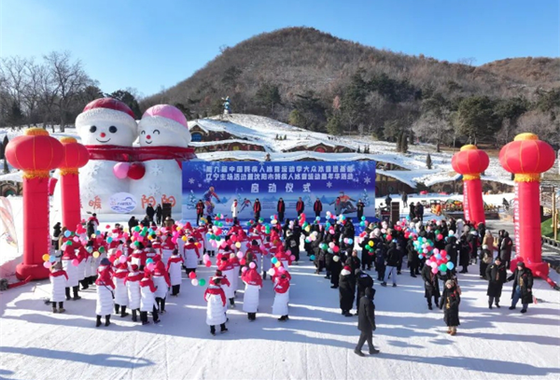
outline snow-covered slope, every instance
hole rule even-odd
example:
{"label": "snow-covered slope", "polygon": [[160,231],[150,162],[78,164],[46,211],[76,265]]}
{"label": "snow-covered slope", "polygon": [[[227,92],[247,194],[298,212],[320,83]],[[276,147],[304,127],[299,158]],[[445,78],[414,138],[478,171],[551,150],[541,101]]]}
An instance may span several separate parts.
{"label": "snow-covered slope", "polygon": [[[350,161],[367,159],[397,165],[405,169],[380,172],[415,187],[419,182],[428,186],[441,182],[450,181],[457,177],[451,166],[452,153],[436,153],[433,146],[424,144],[410,146],[407,154],[397,152],[393,143],[375,141],[365,137],[337,137],[322,133],[314,132],[296,127],[262,116],[239,114],[233,114],[228,116],[195,120],[189,122],[190,128],[195,124],[208,131],[225,131],[233,135],[237,141],[250,141],[264,147],[265,152],[253,151],[220,151],[208,153],[199,153],[198,158],[205,160],[218,160],[231,159],[264,161],[266,153],[270,154],[272,160],[283,161],[313,159],[319,160]],[[497,158],[491,158],[489,168],[482,178],[511,185],[510,175],[501,166]],[[353,151],[362,151],[366,145],[370,148],[370,154],[356,153],[320,153],[312,151],[317,144],[345,147]],[[54,137],[71,136],[79,139],[74,128],[67,128],[65,133],[53,133]],[[0,130],[0,141],[7,134],[11,139],[22,131]],[[431,170],[426,168],[426,157],[429,152],[433,165]],[[299,146],[304,147],[307,151],[291,152],[285,151]],[[213,144],[213,142],[193,143],[193,146],[204,146]],[[13,180],[13,176],[4,178],[0,175],[0,180]],[[276,140],[277,136],[286,136],[286,140]]]}

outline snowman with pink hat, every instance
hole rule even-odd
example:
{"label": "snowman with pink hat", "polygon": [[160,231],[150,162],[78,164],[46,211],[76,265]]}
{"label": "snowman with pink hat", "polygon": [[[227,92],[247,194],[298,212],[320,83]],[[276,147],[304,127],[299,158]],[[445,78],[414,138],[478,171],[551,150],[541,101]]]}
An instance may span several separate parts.
{"label": "snowman with pink hat", "polygon": [[[80,191],[82,207],[88,211],[98,213],[119,213],[123,211],[110,206],[115,202],[114,198],[116,194],[125,194],[120,197],[125,198],[129,191],[129,183],[128,172],[133,153],[132,143],[137,139],[137,124],[132,111],[127,105],[120,101],[112,98],[101,98],[88,103],[82,112],[78,116],[75,123],[77,132],[90,155],[90,159],[86,166],[80,170]],[[131,204],[138,200],[130,200]],[[75,226],[67,226],[71,229]]]}
{"label": "snowman with pink hat", "polygon": [[175,218],[180,217],[182,200],[182,162],[195,158],[194,150],[187,145],[191,142],[191,137],[184,114],[174,106],[161,104],[153,106],[146,110],[138,126],[138,135],[140,147],[135,149],[135,159],[145,170],[142,178],[130,182],[130,193],[140,200],[134,212],[138,214],[145,214],[146,207],[151,203],[155,209],[156,204],[170,203],[172,207],[172,213]]}

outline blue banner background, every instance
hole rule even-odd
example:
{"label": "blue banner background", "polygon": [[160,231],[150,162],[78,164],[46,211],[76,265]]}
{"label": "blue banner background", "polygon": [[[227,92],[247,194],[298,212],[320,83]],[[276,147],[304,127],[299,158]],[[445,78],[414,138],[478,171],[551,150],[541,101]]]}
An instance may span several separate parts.
{"label": "blue banner background", "polygon": [[[316,161],[276,162],[265,162],[245,161],[229,162],[189,161],[184,163],[182,180],[183,188],[182,218],[186,220],[196,220],[196,204],[200,198],[208,205],[214,206],[213,214],[221,214],[225,217],[231,217],[231,206],[234,199],[238,199],[239,219],[245,221],[253,218],[253,202],[258,197],[262,205],[261,218],[268,222],[271,215],[276,214],[278,198],[283,198],[286,206],[285,218],[293,219],[297,216],[296,203],[299,197],[303,199],[308,220],[314,218],[313,205],[317,196],[323,204],[322,218],[328,210],[335,214],[342,212],[349,217],[356,218],[355,206],[360,198],[365,203],[364,215],[375,215],[375,161],[337,162]],[[346,197],[341,207],[335,210],[335,201],[338,196]],[[213,193],[208,189],[215,188]]]}

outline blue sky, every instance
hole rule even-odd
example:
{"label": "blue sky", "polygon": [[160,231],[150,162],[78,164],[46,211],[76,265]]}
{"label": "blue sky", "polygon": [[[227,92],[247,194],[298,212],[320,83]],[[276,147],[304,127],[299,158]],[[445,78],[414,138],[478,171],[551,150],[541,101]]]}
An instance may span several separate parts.
{"label": "blue sky", "polygon": [[461,58],[474,58],[477,65],[498,59],[528,56],[560,57],[560,2],[556,0],[386,0],[382,1],[348,0],[284,0],[280,1],[254,0],[225,1],[219,0],[94,0],[0,0],[0,56],[40,57],[48,52],[68,50],[74,57],[82,60],[89,75],[99,81],[102,91],[111,92],[120,88],[133,87],[146,97],[187,78],[219,54],[220,45],[232,46],[256,34],[291,26],[308,26],[367,45],[415,55],[420,54],[454,62]]}

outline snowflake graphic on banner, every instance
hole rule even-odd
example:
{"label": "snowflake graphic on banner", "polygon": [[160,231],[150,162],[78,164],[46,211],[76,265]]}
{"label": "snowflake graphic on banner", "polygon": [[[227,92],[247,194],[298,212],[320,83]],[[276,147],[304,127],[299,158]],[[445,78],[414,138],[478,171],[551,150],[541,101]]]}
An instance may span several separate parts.
{"label": "snowflake graphic on banner", "polygon": [[370,184],[371,182],[371,178],[368,176],[366,176],[363,181],[365,184]]}
{"label": "snowflake graphic on banner", "polygon": [[191,183],[191,185],[195,183],[195,179],[191,177],[191,179],[190,177],[188,181],[190,185]]}
{"label": "snowflake graphic on banner", "polygon": [[159,195],[161,192],[161,187],[159,185],[155,184],[151,184],[149,187],[149,190],[151,194],[155,195]]}
{"label": "snowflake graphic on banner", "polygon": [[326,183],[327,188],[330,188],[328,189],[332,188],[332,181],[331,183],[330,181]]}
{"label": "snowflake graphic on banner", "polygon": [[163,170],[161,165],[157,164],[151,166],[150,173],[156,176],[162,173]]}

